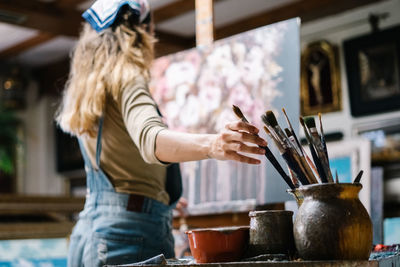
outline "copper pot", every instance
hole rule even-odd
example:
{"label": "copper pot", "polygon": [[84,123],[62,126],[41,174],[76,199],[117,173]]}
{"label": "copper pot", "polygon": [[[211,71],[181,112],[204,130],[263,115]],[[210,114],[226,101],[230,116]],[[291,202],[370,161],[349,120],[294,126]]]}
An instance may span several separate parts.
{"label": "copper pot", "polygon": [[197,264],[198,263],[227,262],[231,262],[240,260],[246,249],[248,244],[249,232],[249,226],[244,226],[242,227],[230,227],[212,228],[196,229],[185,232],[188,236],[190,248],[192,254]]}
{"label": "copper pot", "polygon": [[362,187],[359,183],[355,184],[343,183],[327,183],[323,184],[314,184],[301,187],[297,189],[305,198],[297,213],[294,224],[294,238],[297,250],[300,257],[306,260],[368,260],[371,251],[372,243],[372,225],[371,220],[366,210],[359,199],[358,194]]}

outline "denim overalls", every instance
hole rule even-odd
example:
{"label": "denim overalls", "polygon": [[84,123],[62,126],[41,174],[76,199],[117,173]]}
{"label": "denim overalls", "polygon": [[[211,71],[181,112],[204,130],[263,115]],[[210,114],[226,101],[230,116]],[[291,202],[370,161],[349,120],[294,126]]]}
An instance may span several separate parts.
{"label": "denim overalls", "polygon": [[[100,168],[96,169],[91,163],[80,140],[79,143],[84,160],[87,177],[87,192],[84,210],[79,215],[79,219],[73,230],[70,240],[68,260],[68,266],[73,267],[85,266],[89,267],[102,266],[106,264],[126,264],[141,261],[162,253],[168,258],[174,257],[174,242],[172,234],[172,209],[174,205],[169,206],[149,198],[144,198],[140,205],[138,212],[127,210],[132,195],[116,192],[105,173]],[[96,165],[100,166],[101,142],[103,119],[100,119],[96,150]]]}

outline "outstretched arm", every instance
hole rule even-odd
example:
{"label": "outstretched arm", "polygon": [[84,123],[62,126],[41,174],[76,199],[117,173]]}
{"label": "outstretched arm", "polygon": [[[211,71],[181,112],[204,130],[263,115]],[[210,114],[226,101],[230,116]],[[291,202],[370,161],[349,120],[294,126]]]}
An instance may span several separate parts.
{"label": "outstretched arm", "polygon": [[266,146],[266,141],[255,135],[259,131],[255,126],[241,121],[233,122],[226,124],[225,129],[217,134],[193,134],[171,131],[166,128],[157,112],[156,105],[154,101],[151,97],[145,85],[139,83],[122,91],[121,103],[121,112],[127,129],[133,141],[138,148],[144,160],[149,163],[172,162],[195,161],[210,158],[221,160],[235,160],[241,162],[253,164],[259,164],[260,160],[254,158],[248,155],[255,154],[263,154],[266,152],[256,145]]}
{"label": "outstretched arm", "polygon": [[169,162],[177,162],[201,160],[208,158],[212,158],[220,160],[235,160],[241,162],[252,164],[259,164],[260,160],[241,153],[263,155],[265,150],[255,145],[266,146],[267,144],[265,140],[255,135],[259,131],[255,126],[241,121],[226,124],[224,130],[217,134],[193,134],[170,131],[166,129],[159,132],[157,136],[155,155],[160,161]]}

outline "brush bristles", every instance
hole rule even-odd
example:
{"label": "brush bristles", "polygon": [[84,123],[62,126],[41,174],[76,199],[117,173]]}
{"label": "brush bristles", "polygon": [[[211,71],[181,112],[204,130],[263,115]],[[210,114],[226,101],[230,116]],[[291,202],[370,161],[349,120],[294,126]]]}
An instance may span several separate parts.
{"label": "brush bristles", "polygon": [[270,110],[266,112],[265,116],[267,121],[268,121],[270,126],[273,127],[277,126],[278,124],[276,118],[274,114],[271,110]]}
{"label": "brush bristles", "polygon": [[312,116],[307,116],[309,117],[305,117],[304,120],[305,123],[310,130],[310,128],[314,128],[316,127],[315,120]]}
{"label": "brush bristles", "polygon": [[320,124],[320,129],[322,134],[323,134],[323,130],[322,119],[321,113],[318,113],[319,120]]}
{"label": "brush bristles", "polygon": [[265,132],[269,135],[270,135],[270,132],[266,126],[263,127]]}
{"label": "brush bristles", "polygon": [[240,109],[240,108],[235,105],[232,105],[232,108],[236,116],[241,119],[245,117],[244,116]]}
{"label": "brush bristles", "polygon": [[284,108],[282,108],[282,110],[284,114],[285,117],[290,129],[293,130],[292,126],[289,119],[287,114]]}
{"label": "brush bristles", "polygon": [[284,130],[287,136],[288,137],[292,136],[292,132],[287,128],[284,129]]}
{"label": "brush bristles", "polygon": [[265,125],[266,124],[268,126],[270,126],[270,124],[267,119],[266,115],[262,114],[264,115],[261,115],[261,118]]}

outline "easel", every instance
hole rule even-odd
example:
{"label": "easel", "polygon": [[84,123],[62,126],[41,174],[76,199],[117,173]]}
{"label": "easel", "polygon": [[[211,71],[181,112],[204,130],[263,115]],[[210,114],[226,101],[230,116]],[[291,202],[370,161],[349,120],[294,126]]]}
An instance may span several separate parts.
{"label": "easel", "polygon": [[214,40],[214,15],[213,0],[195,0],[196,24],[196,46],[200,48],[211,45]]}

